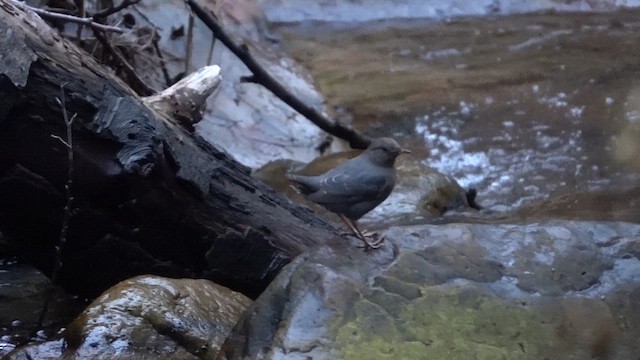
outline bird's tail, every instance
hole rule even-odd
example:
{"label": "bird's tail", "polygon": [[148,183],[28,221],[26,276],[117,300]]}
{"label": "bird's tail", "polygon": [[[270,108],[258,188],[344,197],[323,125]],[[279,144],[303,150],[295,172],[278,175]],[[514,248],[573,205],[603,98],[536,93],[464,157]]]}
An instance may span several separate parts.
{"label": "bird's tail", "polygon": [[304,195],[306,195],[315,192],[317,189],[309,183],[308,178],[305,176],[291,174],[287,174],[287,178],[291,181],[295,188],[297,190]]}

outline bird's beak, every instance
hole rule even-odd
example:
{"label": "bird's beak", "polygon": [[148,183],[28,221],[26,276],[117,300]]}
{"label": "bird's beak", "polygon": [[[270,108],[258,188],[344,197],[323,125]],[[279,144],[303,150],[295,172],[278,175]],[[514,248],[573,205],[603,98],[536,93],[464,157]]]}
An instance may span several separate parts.
{"label": "bird's beak", "polygon": [[410,150],[406,149],[401,149],[400,154],[411,154],[412,152]]}

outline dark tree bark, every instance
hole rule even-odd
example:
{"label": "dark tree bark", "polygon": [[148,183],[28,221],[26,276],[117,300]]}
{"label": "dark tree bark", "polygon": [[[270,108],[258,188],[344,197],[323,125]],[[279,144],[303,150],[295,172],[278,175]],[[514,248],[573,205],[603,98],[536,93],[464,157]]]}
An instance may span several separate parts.
{"label": "dark tree bark", "polygon": [[251,177],[249,169],[183,127],[180,121],[148,108],[134,92],[88,55],[63,39],[32,13],[26,13],[9,0],[0,0],[0,89],[0,230],[12,239],[17,251],[47,272],[52,268],[54,246],[58,241],[65,203],[64,188],[68,166],[65,146],[55,135],[64,139],[65,126],[60,106],[55,99],[60,96],[60,85],[64,84],[68,114],[78,113],[73,126],[74,155],[73,176],[75,205],[63,254],[60,283],[75,294],[93,296],[118,281],[136,274],[149,273],[167,276],[208,278],[251,296],[259,294],[281,267],[307,248],[336,234],[336,229]]}

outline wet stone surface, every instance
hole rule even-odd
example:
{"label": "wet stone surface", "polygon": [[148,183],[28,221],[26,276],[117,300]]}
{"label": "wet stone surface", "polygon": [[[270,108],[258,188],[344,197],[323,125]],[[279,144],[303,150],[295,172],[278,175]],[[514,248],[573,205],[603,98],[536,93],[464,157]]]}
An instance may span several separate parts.
{"label": "wet stone surface", "polygon": [[179,359],[214,359],[222,343],[240,315],[251,302],[246,296],[206,280],[186,279],[172,279],[146,275],[125,280],[106,291],[91,304],[74,320],[69,324],[61,339],[42,343],[35,343],[15,350],[8,358],[17,360],[34,358],[43,359],[71,358],[76,359],[127,359],[150,358]]}
{"label": "wet stone surface", "polygon": [[[15,348],[28,342],[40,343],[57,336],[60,330],[82,310],[83,303],[57,287],[52,290],[50,280],[42,273],[31,266],[21,263],[13,257],[0,259],[0,359]],[[42,323],[38,323],[49,291],[53,291],[47,312]]]}
{"label": "wet stone surface", "polygon": [[607,359],[636,360],[639,353],[640,319],[633,309],[640,304],[640,260],[629,252],[640,240],[640,225],[625,223],[593,223],[573,221],[552,221],[519,225],[490,225],[454,224],[434,226],[415,226],[391,228],[386,233],[387,243],[383,249],[366,253],[342,240],[330,242],[298,258],[286,267],[261,297],[249,308],[224,345],[221,355],[223,359],[255,358],[278,359],[471,359]]}

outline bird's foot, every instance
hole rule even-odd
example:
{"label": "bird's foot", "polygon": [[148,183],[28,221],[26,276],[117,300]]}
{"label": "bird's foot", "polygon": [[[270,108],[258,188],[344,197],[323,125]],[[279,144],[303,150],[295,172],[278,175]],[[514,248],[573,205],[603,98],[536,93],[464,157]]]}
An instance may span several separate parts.
{"label": "bird's foot", "polygon": [[[377,239],[379,235],[377,232],[372,232],[365,230],[360,233],[364,236],[364,237],[369,238]],[[350,236],[354,236],[360,238],[360,237],[357,233],[353,232],[348,232],[344,231],[339,234],[341,237]],[[382,236],[383,240],[384,236]]]}
{"label": "bird's foot", "polygon": [[361,238],[359,234],[352,232],[340,232],[340,237],[353,236],[364,242],[362,243],[364,244],[356,246],[368,250],[373,249],[377,249],[381,247],[385,239],[384,235],[380,236],[378,233],[374,232],[363,231]]}
{"label": "bird's foot", "polygon": [[[384,235],[381,236],[377,233],[373,232],[371,233],[367,233],[366,236],[363,232],[364,237],[362,238],[358,237],[361,241],[365,244],[357,247],[364,248],[365,250],[376,249],[380,248],[383,244],[385,239]],[[370,241],[366,239],[371,239],[374,241]]]}

